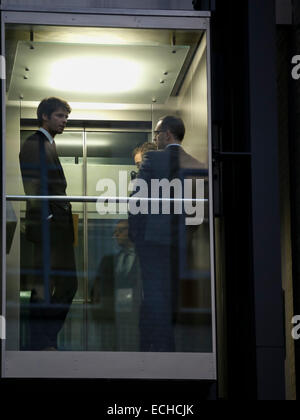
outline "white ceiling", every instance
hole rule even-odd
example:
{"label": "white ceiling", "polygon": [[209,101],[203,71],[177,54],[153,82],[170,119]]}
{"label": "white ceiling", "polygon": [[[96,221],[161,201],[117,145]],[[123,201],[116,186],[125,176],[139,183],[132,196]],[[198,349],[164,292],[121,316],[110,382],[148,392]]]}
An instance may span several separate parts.
{"label": "white ceiling", "polygon": [[[109,45],[56,43],[19,41],[16,54],[8,96],[8,100],[19,100],[22,94],[24,101],[38,101],[48,96],[61,96],[69,102],[143,104],[150,104],[155,97],[156,104],[164,104],[169,97],[189,51],[190,46],[152,45]],[[63,68],[67,64],[67,73]]]}

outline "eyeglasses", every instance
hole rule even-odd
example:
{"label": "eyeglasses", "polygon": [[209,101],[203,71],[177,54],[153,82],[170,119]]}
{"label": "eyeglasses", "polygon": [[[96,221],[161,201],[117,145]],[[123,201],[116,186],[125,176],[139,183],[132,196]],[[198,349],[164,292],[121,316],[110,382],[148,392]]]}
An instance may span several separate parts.
{"label": "eyeglasses", "polygon": [[154,137],[158,136],[160,133],[165,132],[165,130],[157,130],[159,131],[154,131]]}

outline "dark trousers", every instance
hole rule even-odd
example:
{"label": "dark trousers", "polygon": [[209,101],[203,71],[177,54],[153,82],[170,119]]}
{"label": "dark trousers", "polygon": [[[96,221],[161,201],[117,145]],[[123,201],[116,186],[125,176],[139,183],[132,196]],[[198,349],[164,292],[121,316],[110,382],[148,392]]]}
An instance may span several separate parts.
{"label": "dark trousers", "polygon": [[140,351],[145,352],[175,352],[174,324],[174,304],[177,300],[178,287],[177,286],[176,266],[175,255],[176,251],[171,247],[149,242],[140,242],[136,244],[136,250],[139,257],[141,269],[143,294],[140,312]]}
{"label": "dark trousers", "polygon": [[57,336],[63,325],[71,305],[73,299],[77,290],[77,280],[75,259],[73,245],[73,226],[69,223],[62,223],[52,222],[47,232],[43,234],[43,241],[34,244],[34,286],[31,295],[29,321],[30,331],[30,350],[41,350],[50,347],[57,348]]}

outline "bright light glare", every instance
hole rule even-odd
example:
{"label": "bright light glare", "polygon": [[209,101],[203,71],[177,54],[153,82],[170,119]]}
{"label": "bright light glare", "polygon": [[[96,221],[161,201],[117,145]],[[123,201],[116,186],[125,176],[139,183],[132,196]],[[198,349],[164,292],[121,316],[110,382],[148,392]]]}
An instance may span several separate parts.
{"label": "bright light glare", "polygon": [[138,106],[138,105],[114,103],[93,103],[73,102],[69,102],[70,106],[71,106],[72,110],[98,110],[96,111],[103,110],[127,110],[131,105],[134,110],[136,110]]}
{"label": "bright light glare", "polygon": [[79,58],[65,59],[61,60],[54,63],[51,69],[49,83],[52,88],[65,91],[85,93],[113,93],[124,92],[132,90],[138,86],[142,72],[138,63],[124,59],[115,58],[77,57]]}
{"label": "bright light glare", "polygon": [[[74,147],[82,147],[83,145],[82,141],[81,140],[67,139],[69,140],[56,138],[56,142],[57,146],[61,146],[67,147],[65,146]],[[111,142],[108,140],[101,139],[103,140],[88,140],[88,147],[107,147],[111,145]]]}

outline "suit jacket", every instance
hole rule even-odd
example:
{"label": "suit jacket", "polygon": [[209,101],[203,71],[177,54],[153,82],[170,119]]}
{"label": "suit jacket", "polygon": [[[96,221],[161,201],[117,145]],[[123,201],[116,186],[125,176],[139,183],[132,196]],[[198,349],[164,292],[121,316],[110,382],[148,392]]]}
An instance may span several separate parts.
{"label": "suit jacket", "polygon": [[[203,164],[184,151],[181,146],[170,146],[162,151],[151,151],[144,155],[143,160],[137,179],[141,179],[145,180],[148,186],[148,196],[150,199],[151,191],[151,180],[156,179],[160,180],[165,179],[171,181],[175,179],[180,179],[183,185],[184,179],[202,177],[207,174]],[[149,202],[148,207],[148,215],[141,214],[133,215],[129,213],[129,231],[131,239],[135,242],[145,242],[158,243],[162,245],[173,245],[177,246],[180,233],[180,227],[185,226],[185,218],[184,211],[182,215],[174,214],[174,204],[170,205],[170,214],[162,214],[160,204],[160,210],[159,214],[152,214],[151,209],[151,205]],[[189,227],[189,231],[194,230],[194,227]],[[170,198],[173,198],[171,193]]]}
{"label": "suit jacket", "polygon": [[117,290],[120,286],[127,289],[131,288],[133,293],[132,298],[132,313],[138,313],[142,293],[141,286],[139,262],[136,257],[128,273],[122,278],[121,282],[117,282],[117,275],[116,270],[119,254],[117,255],[108,255],[103,257],[99,266],[97,274],[91,293],[91,300],[94,305],[93,310],[93,315],[96,320],[115,320],[115,302]]}
{"label": "suit jacket", "polygon": [[[21,170],[24,189],[26,195],[36,195],[40,196],[47,195],[66,195],[66,189],[67,185],[64,173],[57,154],[55,144],[51,144],[47,138],[41,131],[38,131],[27,138],[21,149],[19,156]],[[26,206],[26,236],[30,241],[39,242],[42,240],[42,223],[49,223],[50,227],[56,222],[64,226],[68,226],[73,229],[71,206],[68,201],[49,201],[28,200]],[[52,218],[48,219],[51,214]]]}

